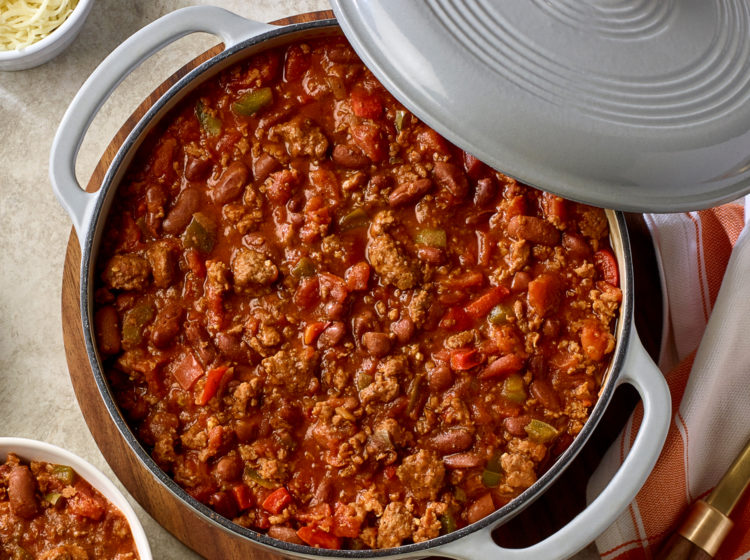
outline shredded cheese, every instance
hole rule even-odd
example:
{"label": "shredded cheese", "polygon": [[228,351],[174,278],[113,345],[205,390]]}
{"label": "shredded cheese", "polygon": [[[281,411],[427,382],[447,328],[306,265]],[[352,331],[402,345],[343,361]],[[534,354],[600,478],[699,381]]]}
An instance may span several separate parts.
{"label": "shredded cheese", "polygon": [[46,37],[62,24],[76,6],[79,0],[0,0],[0,51],[18,50],[28,46]]}

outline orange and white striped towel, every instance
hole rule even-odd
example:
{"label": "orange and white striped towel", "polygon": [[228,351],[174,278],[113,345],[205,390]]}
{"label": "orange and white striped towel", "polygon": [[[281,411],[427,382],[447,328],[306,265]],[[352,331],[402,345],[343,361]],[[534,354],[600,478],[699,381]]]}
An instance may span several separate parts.
{"label": "orange and white striped towel", "polygon": [[[665,319],[659,366],[665,374],[672,393],[672,421],[664,449],[652,473],[638,496],[618,519],[596,542],[602,560],[645,560],[653,557],[666,537],[678,527],[691,502],[709,493],[750,438],[750,200],[741,202],[690,213],[646,216],[662,266]],[[639,405],[616,442],[611,447],[589,482],[588,495],[592,500],[608,482],[630,448],[640,425],[642,410]],[[750,499],[746,496],[731,515],[736,524],[716,557],[723,560],[750,560]]]}

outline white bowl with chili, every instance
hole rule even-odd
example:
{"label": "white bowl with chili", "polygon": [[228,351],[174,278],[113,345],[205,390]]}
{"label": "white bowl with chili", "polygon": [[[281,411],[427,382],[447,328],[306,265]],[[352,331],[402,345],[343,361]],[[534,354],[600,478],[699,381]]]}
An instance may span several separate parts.
{"label": "white bowl with chili", "polygon": [[[59,447],[43,442],[24,438],[0,437],[0,552],[16,552],[20,550],[29,554],[43,554],[65,553],[74,558],[83,551],[97,555],[113,552],[113,557],[137,560],[151,560],[152,556],[145,533],[133,509],[124,496],[106,476],[85,460]],[[34,531],[43,531],[46,536],[53,535],[58,539],[54,542],[34,537]],[[18,525],[28,525],[27,530],[17,531]]]}

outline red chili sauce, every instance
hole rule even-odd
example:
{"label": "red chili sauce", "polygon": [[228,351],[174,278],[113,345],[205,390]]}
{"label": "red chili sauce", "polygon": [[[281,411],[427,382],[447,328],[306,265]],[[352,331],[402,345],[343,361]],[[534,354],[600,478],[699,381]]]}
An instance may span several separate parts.
{"label": "red chili sauce", "polygon": [[104,367],[119,405],[156,462],[188,493],[236,523],[284,540],[329,548],[387,548],[430,539],[477,521],[525,491],[569,445],[589,416],[615,344],[613,329],[621,299],[616,261],[609,245],[605,211],[565,200],[518,183],[458,149],[406,111],[367,70],[344,39],[336,37],[295,44],[259,54],[221,73],[184,100],[149,136],[119,188],[98,255],[95,327]]}
{"label": "red chili sauce", "polygon": [[70,467],[35,461],[26,464],[16,455],[11,453],[0,467],[0,559],[19,560],[92,560],[96,559],[135,560],[139,558],[129,525],[122,513]]}

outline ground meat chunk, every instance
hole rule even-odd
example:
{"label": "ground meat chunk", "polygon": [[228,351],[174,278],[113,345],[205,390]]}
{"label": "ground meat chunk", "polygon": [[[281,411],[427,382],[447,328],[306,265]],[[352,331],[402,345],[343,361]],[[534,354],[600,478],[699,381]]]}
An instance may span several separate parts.
{"label": "ground meat chunk", "polygon": [[500,459],[502,469],[506,476],[505,483],[510,487],[516,489],[524,489],[529,487],[536,481],[535,464],[525,453],[504,453]]}
{"label": "ground meat chunk", "polygon": [[422,542],[439,536],[442,526],[439,517],[445,513],[447,509],[447,504],[440,502],[428,502],[424,515],[419,519],[417,528],[412,538],[414,542]]}
{"label": "ground meat chunk", "polygon": [[239,289],[244,289],[253,285],[268,285],[274,282],[278,277],[278,269],[274,263],[263,254],[254,250],[245,248],[240,248],[235,254],[231,264],[234,280],[235,287]]}
{"label": "ground meat chunk", "polygon": [[312,363],[296,352],[284,350],[280,350],[273,355],[261,361],[261,366],[267,375],[266,382],[266,386],[283,386],[291,391],[298,392],[303,390],[308,386],[312,371]]}
{"label": "ground meat chunk", "polygon": [[414,323],[416,327],[421,327],[424,323],[428,315],[429,310],[432,303],[432,298],[429,292],[425,290],[419,290],[415,292],[410,301],[408,307],[409,316]]}
{"label": "ground meat chunk", "polygon": [[386,507],[379,521],[378,527],[377,544],[378,548],[391,548],[400,546],[404,539],[409,538],[412,534],[412,525],[414,518],[408,510],[403,502],[391,502]]}
{"label": "ground meat chunk", "polygon": [[102,278],[106,284],[110,289],[127,290],[143,290],[146,286],[148,282],[150,274],[150,269],[148,261],[139,255],[131,254],[120,254],[112,257],[105,266]]}
{"label": "ground meat chunk", "polygon": [[391,284],[402,290],[412,288],[419,282],[419,268],[416,263],[410,260],[398,246],[395,240],[389,234],[381,234],[370,238],[367,245],[367,253],[370,264],[380,277],[384,284]]}
{"label": "ground meat chunk", "polygon": [[597,240],[606,236],[608,231],[608,225],[606,215],[602,209],[587,207],[585,211],[582,214],[579,224],[580,232],[586,237]]}
{"label": "ground meat chunk", "polygon": [[329,143],[327,138],[319,126],[309,119],[300,117],[287,122],[273,126],[269,132],[269,139],[273,141],[283,141],[290,156],[295,157],[309,157],[319,160],[323,158],[327,151]]}
{"label": "ground meat chunk", "polygon": [[166,240],[154,242],[147,250],[146,256],[150,264],[155,286],[158,288],[167,288],[174,282],[176,263],[176,257],[175,248],[173,244]]}
{"label": "ground meat chunk", "polygon": [[380,363],[373,382],[369,385],[360,391],[359,397],[364,406],[373,401],[387,402],[391,401],[399,394],[400,390],[398,379],[405,372],[406,366],[406,359],[402,356],[398,356],[389,358]]}
{"label": "ground meat chunk", "polygon": [[397,470],[397,476],[409,490],[416,500],[435,500],[439,491],[442,486],[445,475],[444,463],[433,453],[421,448],[417,453],[405,458]]}

